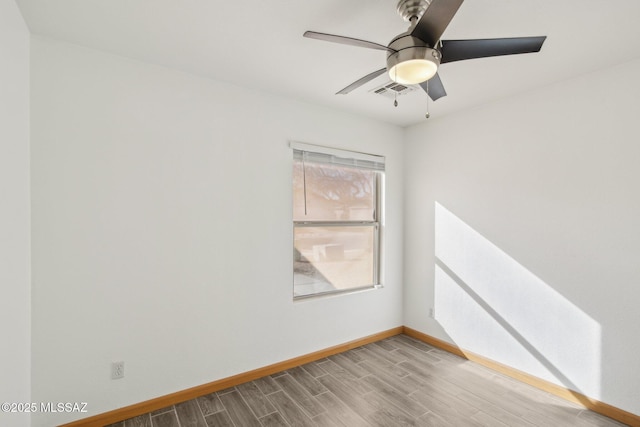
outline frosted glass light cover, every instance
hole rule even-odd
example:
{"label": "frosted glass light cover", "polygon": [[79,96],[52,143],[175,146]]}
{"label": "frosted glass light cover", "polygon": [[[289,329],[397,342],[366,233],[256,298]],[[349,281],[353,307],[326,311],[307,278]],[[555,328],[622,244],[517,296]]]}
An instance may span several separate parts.
{"label": "frosted glass light cover", "polygon": [[423,59],[413,59],[400,62],[389,70],[389,75],[390,79],[400,84],[411,85],[421,83],[432,78],[437,73],[437,64],[431,61]]}

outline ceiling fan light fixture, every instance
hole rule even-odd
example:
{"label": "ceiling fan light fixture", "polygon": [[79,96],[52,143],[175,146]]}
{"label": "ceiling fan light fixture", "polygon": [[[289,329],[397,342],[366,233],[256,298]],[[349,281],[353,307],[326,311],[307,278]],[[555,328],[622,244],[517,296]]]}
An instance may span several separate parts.
{"label": "ceiling fan light fixture", "polygon": [[440,55],[438,51],[427,47],[412,47],[391,54],[387,59],[387,67],[390,79],[399,84],[410,85],[419,84],[432,78],[437,72],[439,64]]}
{"label": "ceiling fan light fixture", "polygon": [[430,79],[437,73],[437,65],[430,61],[417,59],[413,59],[399,63],[389,70],[389,75],[392,80],[399,84],[410,85],[418,84]]}

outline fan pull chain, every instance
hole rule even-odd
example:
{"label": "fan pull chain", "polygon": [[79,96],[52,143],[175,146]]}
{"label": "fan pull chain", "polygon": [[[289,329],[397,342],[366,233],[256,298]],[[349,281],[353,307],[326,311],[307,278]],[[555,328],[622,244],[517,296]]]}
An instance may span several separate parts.
{"label": "fan pull chain", "polygon": [[429,93],[429,83],[428,79],[426,83],[427,89],[427,111],[425,115],[425,118],[428,119],[430,118],[429,105],[430,94]]}
{"label": "fan pull chain", "polygon": [[[398,94],[397,90],[394,90],[395,94],[394,95],[394,107],[396,107],[398,106],[397,95]],[[395,78],[394,79],[397,84],[397,66],[396,69],[394,69]]]}

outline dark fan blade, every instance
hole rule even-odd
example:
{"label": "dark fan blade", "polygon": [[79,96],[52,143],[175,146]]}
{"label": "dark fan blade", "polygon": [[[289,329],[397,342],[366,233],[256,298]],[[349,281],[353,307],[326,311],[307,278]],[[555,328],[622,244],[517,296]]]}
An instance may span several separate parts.
{"label": "dark fan blade", "polygon": [[353,90],[372,80],[377,77],[385,73],[387,71],[386,67],[381,69],[373,72],[365,76],[358,80],[336,93],[336,94],[347,94]]}
{"label": "dark fan blade", "polygon": [[447,95],[442,82],[440,78],[437,72],[431,79],[419,84],[422,88],[429,96],[434,102],[438,99]]}
{"label": "dark fan blade", "polygon": [[433,0],[428,7],[412,32],[411,35],[420,39],[432,47],[437,43],[464,0]]}
{"label": "dark fan blade", "polygon": [[393,49],[391,49],[386,46],[382,45],[372,42],[364,40],[342,36],[329,34],[310,31],[306,31],[303,35],[304,37],[348,45],[368,48],[392,52],[397,52]]}
{"label": "dark fan blade", "polygon": [[526,37],[470,40],[443,40],[441,50],[442,56],[441,63],[478,58],[527,53],[539,52],[547,36],[541,36],[539,37]]}

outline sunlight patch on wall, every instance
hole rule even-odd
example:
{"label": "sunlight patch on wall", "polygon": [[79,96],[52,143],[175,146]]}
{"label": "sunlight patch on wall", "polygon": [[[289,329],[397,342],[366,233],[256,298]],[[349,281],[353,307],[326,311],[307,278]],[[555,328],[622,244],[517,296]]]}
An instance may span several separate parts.
{"label": "sunlight patch on wall", "polygon": [[601,328],[599,324],[543,281],[436,201],[435,208],[435,307],[436,319],[458,346],[523,371],[595,398],[600,398],[601,365]]}

